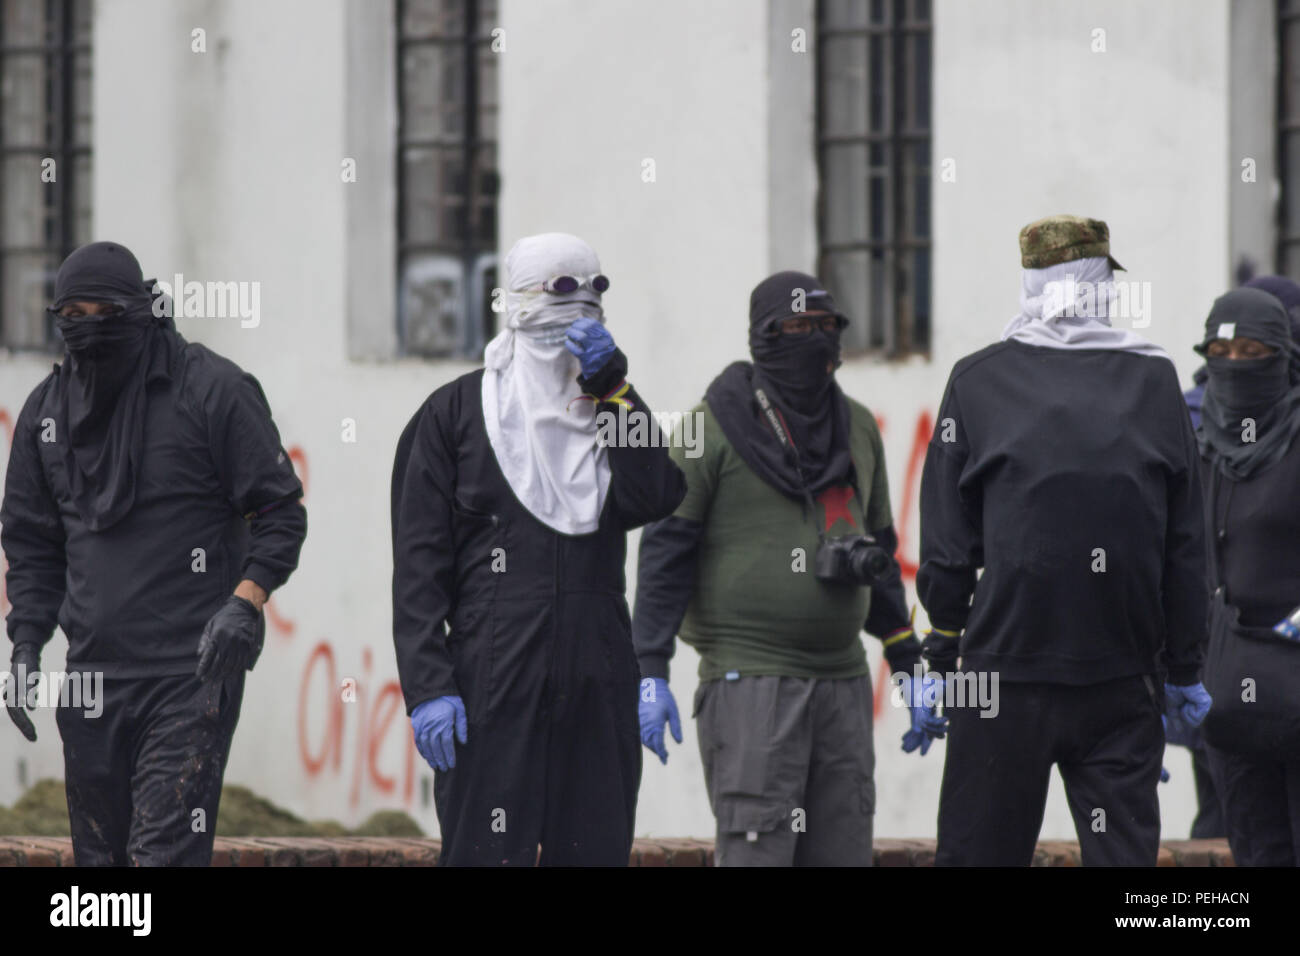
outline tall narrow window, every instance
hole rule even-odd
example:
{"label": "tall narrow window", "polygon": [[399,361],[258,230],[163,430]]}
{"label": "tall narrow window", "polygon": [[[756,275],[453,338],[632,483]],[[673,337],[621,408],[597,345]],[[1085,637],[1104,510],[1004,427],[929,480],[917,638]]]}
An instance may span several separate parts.
{"label": "tall narrow window", "polygon": [[844,350],[898,357],[930,350],[931,251],[930,220],[931,14],[929,0],[819,0],[817,7],[817,144],[820,179],[819,208],[819,274],[853,322],[845,332]]}
{"label": "tall narrow window", "polygon": [[5,0],[0,6],[0,185],[0,346],[16,350],[56,350],[58,338],[44,309],[53,296],[53,279],[61,260],[77,246],[91,240],[91,0]]}
{"label": "tall narrow window", "polygon": [[1277,259],[1276,267],[1279,274],[1295,277],[1300,275],[1300,0],[1279,0],[1277,32],[1280,61],[1278,73],[1278,129],[1277,134],[1278,166],[1281,189],[1279,208]]}
{"label": "tall narrow window", "polygon": [[397,218],[398,240],[398,336],[402,354],[436,357],[478,357],[493,329],[492,290],[496,282],[497,199],[497,64],[490,33],[498,25],[496,0],[398,0],[398,81]]}

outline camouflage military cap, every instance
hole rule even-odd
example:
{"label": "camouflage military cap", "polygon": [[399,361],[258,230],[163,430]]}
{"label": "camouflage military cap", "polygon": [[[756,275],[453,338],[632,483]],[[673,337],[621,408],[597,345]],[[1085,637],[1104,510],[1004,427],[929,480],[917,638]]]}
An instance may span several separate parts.
{"label": "camouflage military cap", "polygon": [[1113,270],[1126,270],[1110,255],[1108,226],[1104,221],[1068,215],[1058,215],[1041,219],[1026,226],[1021,231],[1019,237],[1023,268],[1041,268],[1082,258],[1106,256]]}

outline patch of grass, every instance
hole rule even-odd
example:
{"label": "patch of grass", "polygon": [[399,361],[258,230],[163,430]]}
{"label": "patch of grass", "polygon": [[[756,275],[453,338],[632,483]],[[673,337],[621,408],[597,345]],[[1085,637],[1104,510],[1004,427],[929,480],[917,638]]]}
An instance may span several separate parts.
{"label": "patch of grass", "polygon": [[[377,811],[352,831],[333,820],[306,821],[243,786],[229,785],[223,788],[216,830],[218,836],[302,836],[321,837],[354,835],[359,836],[424,836],[418,825],[406,812],[389,810]],[[0,836],[70,836],[70,830],[63,781],[47,778],[36,782],[10,807],[0,806]]]}

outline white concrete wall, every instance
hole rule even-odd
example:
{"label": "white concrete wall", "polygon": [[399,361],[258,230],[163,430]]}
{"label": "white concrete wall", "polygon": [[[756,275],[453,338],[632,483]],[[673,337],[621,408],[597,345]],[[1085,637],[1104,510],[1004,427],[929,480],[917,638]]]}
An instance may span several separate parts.
{"label": "white concrete wall", "polygon": [[[358,103],[365,50],[356,18],[387,17],[387,3],[100,0],[96,25],[96,234],[131,245],[149,273],[262,282],[262,325],[242,330],[234,320],[181,320],[183,334],[209,343],[260,377],[286,443],[305,464],[310,531],[299,572],[272,604],[280,620],[249,683],[227,781],[247,784],[304,816],[357,821],[379,807],[404,807],[436,833],[405,719],[389,685],[397,677],[390,640],[388,482],[395,436],[426,394],[470,365],[349,360],[349,317],[392,316],[391,146],[379,143],[392,103]],[[590,240],[614,284],[606,299],[611,331],[631,360],[631,377],[656,410],[687,410],[726,362],[744,357],[749,289],[774,268],[813,268],[808,207],[797,199],[816,186],[809,127],[812,57],[790,62],[788,31],[802,20],[812,36],[811,3],[604,0],[504,0],[501,253],[520,235],[559,229]],[[1018,306],[1018,229],[1038,216],[1067,211],[1107,219],[1117,257],[1154,290],[1151,337],[1173,351],[1186,378],[1203,314],[1228,280],[1226,0],[936,2],[934,160],[955,159],[957,182],[934,184],[934,359],[894,365],[852,360],[840,371],[841,384],[882,418],[894,506],[908,559],[916,559],[916,486],[905,481],[919,418],[934,411],[953,360],[992,341]],[[707,836],[712,830],[689,708],[696,682],[694,653],[680,649],[672,674],[688,737],[665,767],[646,759],[637,832]],[[877,730],[878,836],[933,835],[943,744],[922,759],[898,751],[905,715],[886,706]],[[16,796],[15,758],[26,755],[29,779],[62,773],[53,715],[39,714],[36,748],[0,731],[0,802]],[[1193,807],[1189,762],[1170,754],[1175,780],[1163,789],[1167,832],[1185,834]],[[48,362],[0,360],[0,407],[14,416]],[[1072,828],[1058,785],[1043,835],[1068,836]],[[330,704],[344,676],[360,681],[360,701]],[[340,160],[358,156],[358,184],[340,182]],[[190,30],[206,28],[208,53],[190,53]],[[357,420],[357,443],[340,441],[342,418]],[[1089,52],[1095,27],[1106,29],[1107,53]],[[391,96],[391,85],[365,79],[371,97]],[[333,658],[335,689],[328,686],[323,646]],[[655,160],[655,181],[643,182],[643,160]]]}

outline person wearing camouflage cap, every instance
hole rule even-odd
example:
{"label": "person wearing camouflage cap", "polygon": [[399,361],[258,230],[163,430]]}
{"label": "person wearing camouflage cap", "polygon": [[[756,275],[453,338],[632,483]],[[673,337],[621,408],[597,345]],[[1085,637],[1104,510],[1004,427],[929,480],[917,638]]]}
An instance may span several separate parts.
{"label": "person wearing camouflage cap", "polygon": [[1198,681],[1206,633],[1205,543],[1197,448],[1174,368],[1166,352],[1132,332],[1111,326],[1117,300],[1108,228],[1102,220],[1053,215],[1021,230],[1021,308],[998,342],[957,362],[949,377],[926,458],[921,488],[921,556],[916,590],[932,624],[923,653],[946,687],[996,687],[997,710],[961,706],[961,695],[947,694],[948,741],[940,799],[937,865],[1027,865],[1032,861],[1053,764],[1062,774],[1085,865],[1155,865],[1159,842],[1158,783],[1165,743],[1161,711],[1198,724],[1210,703]]}

